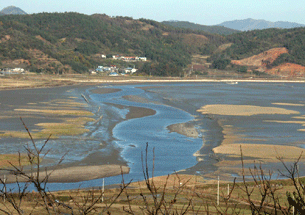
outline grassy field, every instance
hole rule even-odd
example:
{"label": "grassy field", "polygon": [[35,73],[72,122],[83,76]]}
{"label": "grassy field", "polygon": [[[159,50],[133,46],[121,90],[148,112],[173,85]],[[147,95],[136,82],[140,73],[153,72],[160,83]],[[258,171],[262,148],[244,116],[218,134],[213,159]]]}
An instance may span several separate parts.
{"label": "grassy field", "polygon": [[[120,188],[108,189],[104,191],[101,189],[62,191],[51,193],[53,203],[48,206],[51,211],[55,208],[62,213],[72,214],[81,214],[91,206],[93,210],[88,214],[101,214],[101,210],[109,214],[185,214],[215,214],[252,214],[247,194],[245,191],[245,184],[241,183],[236,183],[233,191],[228,200],[228,185],[231,190],[234,183],[220,182],[219,193],[219,205],[217,198],[217,183],[213,182],[205,183],[193,177],[184,175],[177,176],[173,174],[168,181],[167,177],[155,178],[156,184],[150,180],[150,190],[145,183],[145,181],[131,184],[125,189]],[[281,206],[283,210],[288,210],[289,206],[287,202],[286,192],[294,190],[293,184],[285,179],[281,181],[270,181],[270,188],[274,191],[274,195]],[[39,192],[31,192],[26,194],[22,204],[23,211],[27,214],[33,211],[33,214],[48,214],[44,204],[40,202],[41,198]],[[257,184],[253,182],[246,183],[249,189],[254,189],[251,193],[251,199],[253,203],[259,205],[262,200],[262,193],[264,190],[261,184]],[[273,199],[269,195],[261,207],[274,214]],[[4,205],[10,205],[2,200],[0,209],[5,209]],[[15,194],[16,202],[19,197]],[[8,206],[10,210],[14,209],[10,206]]]}
{"label": "grassy field", "polygon": [[[28,189],[28,185],[18,184],[18,189],[12,190],[0,189],[0,211],[10,214],[246,214],[291,214],[293,209],[292,205],[298,205],[304,212],[304,186],[305,178],[298,178],[298,160],[291,166],[287,166],[283,163],[287,171],[286,180],[271,180],[271,173],[265,172],[260,166],[255,166],[249,170],[252,176],[250,178],[245,175],[246,168],[242,168],[243,174],[242,181],[237,183],[235,181],[231,182],[215,180],[205,180],[202,176],[196,175],[183,175],[175,174],[151,178],[150,175],[154,173],[148,168],[147,151],[146,147],[146,154],[143,159],[143,181],[137,182],[126,182],[122,175],[122,184],[118,185],[113,185],[109,188],[104,190],[102,186],[88,189],[68,190],[53,192],[47,191],[48,177],[36,173],[24,172],[22,165],[16,167],[12,164],[10,169],[14,169],[15,174],[27,179],[28,184],[32,184],[36,187],[36,191]],[[36,152],[30,152],[26,155],[37,161],[40,160],[40,149],[36,149]],[[36,169],[39,167],[39,162],[34,162],[33,165]],[[291,196],[294,200],[291,204]],[[4,180],[1,182],[5,186]],[[241,161],[243,167],[243,159]]]}

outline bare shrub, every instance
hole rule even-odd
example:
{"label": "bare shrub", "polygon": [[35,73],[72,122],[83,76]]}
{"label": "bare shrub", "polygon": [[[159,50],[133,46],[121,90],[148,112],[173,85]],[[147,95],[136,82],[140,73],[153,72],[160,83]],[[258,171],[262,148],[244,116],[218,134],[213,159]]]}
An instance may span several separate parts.
{"label": "bare shrub", "polygon": [[[145,151],[145,155],[141,155],[143,175],[144,176],[145,186],[146,189],[140,189],[140,195],[142,200],[143,206],[139,206],[139,207],[143,214],[149,214],[153,215],[158,214],[185,214],[188,212],[192,211],[192,197],[183,202],[179,202],[178,196],[183,193],[183,196],[186,197],[185,193],[186,189],[186,185],[189,180],[183,182],[180,178],[178,174],[176,174],[178,181],[178,186],[174,188],[170,189],[168,186],[169,174],[164,182],[161,186],[156,185],[154,180],[155,154],[153,148],[153,161],[151,173],[151,178],[150,175],[149,165],[148,158],[148,144],[147,142]],[[128,201],[128,207],[123,208],[126,213],[131,214],[136,214],[132,206],[132,201],[126,189],[126,194]]]}

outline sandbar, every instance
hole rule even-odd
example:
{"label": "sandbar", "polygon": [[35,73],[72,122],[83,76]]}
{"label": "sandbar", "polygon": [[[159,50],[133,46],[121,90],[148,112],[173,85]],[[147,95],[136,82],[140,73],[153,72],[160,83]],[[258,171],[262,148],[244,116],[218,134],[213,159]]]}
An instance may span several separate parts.
{"label": "sandbar", "polygon": [[287,103],[272,103],[273,105],[286,106],[305,106],[305,104],[301,104]]}
{"label": "sandbar", "polygon": [[92,93],[97,94],[104,94],[113,93],[121,91],[121,89],[115,88],[108,88],[102,87],[104,88],[98,88],[91,90]]}
{"label": "sandbar", "polygon": [[[305,153],[305,149],[292,145],[263,144],[267,140],[262,136],[258,138],[252,136],[242,135],[240,130],[241,128],[234,127],[228,120],[238,116],[239,118],[235,120],[242,120],[242,117],[247,117],[261,115],[263,122],[288,123],[299,124],[304,125],[304,121],[290,120],[283,121],[277,120],[272,120],[270,116],[275,114],[284,115],[291,115],[291,118],[298,119],[305,119],[299,116],[295,116],[300,114],[298,111],[276,107],[266,107],[250,105],[212,104],[214,105],[205,105],[197,111],[216,121],[222,130],[223,139],[220,144],[212,149],[214,156],[213,156],[218,162],[214,165],[219,168],[215,172],[203,175],[206,177],[215,178],[218,174],[229,179],[234,173],[240,175],[241,173],[241,149],[242,151],[242,156],[245,164],[253,164],[256,162],[266,164],[278,165],[281,161],[290,162],[295,162],[300,156],[300,155]],[[275,103],[272,105],[295,106],[302,106],[285,103]],[[262,118],[266,115],[266,121]],[[248,143],[254,141],[258,143]],[[245,174],[250,174],[247,170]]]}
{"label": "sandbar", "polygon": [[[112,104],[111,102],[111,105],[116,107],[120,109],[123,109],[128,108],[129,110],[129,111],[126,115],[126,120],[138,118],[154,115],[156,114],[156,111],[152,109],[140,107],[130,106],[125,106],[117,104]],[[109,102],[108,104],[110,104]]]}
{"label": "sandbar", "polygon": [[260,144],[224,144],[222,145],[217,147],[213,149],[213,152],[217,154],[223,154],[227,155],[231,157],[235,157],[240,158],[241,156],[241,150],[244,157],[250,157],[261,161],[270,162],[279,162],[278,158],[282,158],[286,161],[295,161],[300,155],[305,153],[305,149],[293,146],[274,145]]}
{"label": "sandbar", "polygon": [[197,111],[202,113],[203,114],[228,115],[226,116],[248,116],[264,114],[281,114],[285,115],[296,114],[300,114],[298,113],[300,112],[287,109],[275,107],[265,107],[249,105],[239,105],[219,104],[216,104],[212,105],[207,105],[202,107],[198,110]]}
{"label": "sandbar", "polygon": [[171,132],[175,132],[182,135],[193,138],[197,138],[199,134],[197,130],[192,122],[188,122],[190,123],[184,123],[174,124],[167,127],[167,129]]}
{"label": "sandbar", "polygon": [[[63,168],[56,169],[52,171],[52,169],[45,171],[40,171],[40,178],[41,180],[46,177],[48,177],[48,182],[53,183],[65,183],[78,182],[108,177],[118,175],[122,173],[125,174],[129,173],[129,167],[111,164],[108,165],[94,165],[78,166],[74,166]],[[12,183],[16,182],[16,176],[10,174],[6,175],[7,183]],[[23,177],[18,177],[18,182],[24,182],[28,180]],[[36,172],[32,175],[36,176]]]}

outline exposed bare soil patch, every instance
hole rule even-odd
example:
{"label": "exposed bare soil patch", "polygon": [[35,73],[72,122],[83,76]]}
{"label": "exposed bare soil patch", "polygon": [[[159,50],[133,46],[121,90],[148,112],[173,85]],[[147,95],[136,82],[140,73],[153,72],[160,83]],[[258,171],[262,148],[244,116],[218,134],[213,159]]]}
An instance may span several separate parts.
{"label": "exposed bare soil patch", "polygon": [[274,62],[281,54],[288,53],[288,50],[284,47],[280,47],[282,48],[274,48],[266,51],[254,56],[240,60],[232,60],[231,63],[233,64],[245,66],[252,66],[261,68],[265,70],[266,69],[266,65]]}
{"label": "exposed bare soil patch", "polygon": [[305,67],[297,64],[289,63],[285,63],[271,69],[266,70],[266,73],[274,75],[277,75],[287,77],[304,77],[305,73]]}

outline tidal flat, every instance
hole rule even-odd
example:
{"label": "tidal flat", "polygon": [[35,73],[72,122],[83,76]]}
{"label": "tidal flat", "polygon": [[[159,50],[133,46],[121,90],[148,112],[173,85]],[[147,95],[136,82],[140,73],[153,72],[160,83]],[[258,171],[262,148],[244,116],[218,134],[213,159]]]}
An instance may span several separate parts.
{"label": "tidal flat", "polygon": [[[116,85],[105,84],[94,86],[73,86],[61,88],[1,91],[0,144],[3,154],[13,154],[23,145],[28,143],[27,135],[19,119],[22,117],[40,146],[45,136],[40,135],[51,133],[53,137],[48,146],[51,152],[43,165],[51,169],[63,153],[67,152],[64,163],[58,168],[66,172],[66,178],[61,180],[53,178],[53,183],[69,182],[69,169],[74,171],[77,166],[88,172],[94,168],[104,168],[103,174],[97,170],[95,175],[88,174],[87,180],[82,176],[77,181],[77,174],[73,174],[73,182],[81,181],[83,186],[99,186],[101,182],[98,178],[120,174],[120,166],[123,166],[126,179],[143,180],[141,156],[148,142],[149,147],[149,161],[155,163],[154,176],[161,176],[174,173],[195,175],[207,180],[213,180],[219,176],[224,180],[230,180],[241,173],[240,148],[244,149],[244,156],[246,167],[256,162],[266,164],[266,168],[279,165],[278,155],[289,163],[297,159],[304,148],[304,118],[305,90],[302,83],[251,83],[243,82],[233,85],[223,83],[205,82],[203,83],[164,83]],[[121,176],[107,178],[107,184],[120,183]],[[110,164],[118,167],[116,173],[105,174]],[[64,185],[69,189],[80,185],[73,183]],[[89,102],[85,101],[81,95],[85,96]]]}

